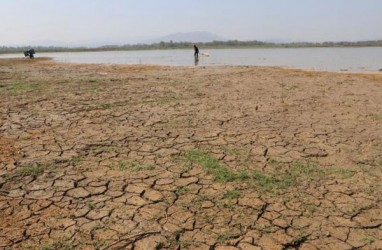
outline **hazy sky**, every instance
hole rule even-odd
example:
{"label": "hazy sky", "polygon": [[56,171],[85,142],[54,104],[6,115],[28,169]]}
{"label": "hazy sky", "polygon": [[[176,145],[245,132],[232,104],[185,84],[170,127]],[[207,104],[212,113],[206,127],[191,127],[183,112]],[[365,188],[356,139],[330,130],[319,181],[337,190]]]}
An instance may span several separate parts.
{"label": "hazy sky", "polygon": [[294,41],[326,41],[382,39],[382,0],[0,0],[0,45],[21,45],[45,40],[56,41],[78,44],[103,43],[130,43],[158,37],[177,32],[208,31],[229,39],[248,40],[261,40],[280,39]]}

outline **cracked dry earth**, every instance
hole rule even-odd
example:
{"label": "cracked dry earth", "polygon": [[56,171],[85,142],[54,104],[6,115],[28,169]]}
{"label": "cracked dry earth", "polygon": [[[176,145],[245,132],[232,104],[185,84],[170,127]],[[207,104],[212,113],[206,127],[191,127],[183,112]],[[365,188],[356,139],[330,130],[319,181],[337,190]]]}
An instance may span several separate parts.
{"label": "cracked dry earth", "polygon": [[382,152],[382,75],[307,72],[299,70],[253,67],[178,67],[57,64],[47,59],[25,60],[0,60],[0,249],[242,249],[382,249]]}

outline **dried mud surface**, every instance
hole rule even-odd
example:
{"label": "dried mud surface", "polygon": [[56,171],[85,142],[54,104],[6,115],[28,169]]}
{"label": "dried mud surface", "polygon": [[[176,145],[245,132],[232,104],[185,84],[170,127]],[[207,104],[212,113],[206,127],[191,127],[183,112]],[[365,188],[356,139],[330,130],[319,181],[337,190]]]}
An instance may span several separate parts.
{"label": "dried mud surface", "polygon": [[28,60],[0,60],[0,249],[242,249],[382,249],[382,75],[324,73],[275,68],[247,67],[175,67],[57,64],[47,59]]}

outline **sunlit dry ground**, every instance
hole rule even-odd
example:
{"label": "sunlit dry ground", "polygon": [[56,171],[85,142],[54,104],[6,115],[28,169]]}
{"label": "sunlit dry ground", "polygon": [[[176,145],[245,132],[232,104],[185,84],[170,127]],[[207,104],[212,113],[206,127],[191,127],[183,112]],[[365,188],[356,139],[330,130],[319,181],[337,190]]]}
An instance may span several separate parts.
{"label": "sunlit dry ground", "polygon": [[11,249],[308,249],[382,249],[382,75],[365,75],[310,72],[286,69],[253,67],[172,67],[56,64],[46,59],[28,60],[0,60],[0,248]]}

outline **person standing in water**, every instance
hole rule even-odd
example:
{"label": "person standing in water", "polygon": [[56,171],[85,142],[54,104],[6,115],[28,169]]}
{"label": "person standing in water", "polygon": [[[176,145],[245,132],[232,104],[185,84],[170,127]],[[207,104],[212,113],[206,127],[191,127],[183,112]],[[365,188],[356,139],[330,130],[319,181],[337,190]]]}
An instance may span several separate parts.
{"label": "person standing in water", "polygon": [[199,51],[198,47],[194,44],[194,57],[198,57],[199,55]]}

